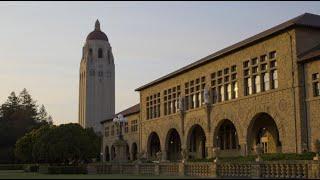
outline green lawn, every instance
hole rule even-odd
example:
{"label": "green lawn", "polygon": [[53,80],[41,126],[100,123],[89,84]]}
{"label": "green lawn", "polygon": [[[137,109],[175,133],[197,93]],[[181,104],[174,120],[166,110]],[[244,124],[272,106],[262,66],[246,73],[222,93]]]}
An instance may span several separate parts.
{"label": "green lawn", "polygon": [[194,179],[194,177],[164,176],[157,176],[137,175],[132,175],[112,174],[94,174],[96,175],[80,174],[73,175],[65,174],[53,175],[49,174],[31,173],[26,173],[21,170],[9,170],[5,171],[0,171],[0,179],[154,179],[186,179],[186,178],[190,179]]}

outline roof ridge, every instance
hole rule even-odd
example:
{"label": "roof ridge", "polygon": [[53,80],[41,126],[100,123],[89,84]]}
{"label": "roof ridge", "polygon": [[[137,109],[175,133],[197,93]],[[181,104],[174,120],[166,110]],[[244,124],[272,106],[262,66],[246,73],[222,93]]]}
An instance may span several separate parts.
{"label": "roof ridge", "polygon": [[320,22],[320,16],[315,14],[307,13],[305,13],[279,24],[259,33],[243,40],[231,45],[224,48],[197,60],[178,69],[150,82],[139,87],[134,90],[136,91],[140,91],[152,85],[156,84],[181,73],[189,70],[209,61],[239,49],[245,47],[258,41],[262,39],[270,36],[280,32],[293,26],[296,25],[320,28],[320,23],[314,22],[314,18],[319,18],[319,22]]}

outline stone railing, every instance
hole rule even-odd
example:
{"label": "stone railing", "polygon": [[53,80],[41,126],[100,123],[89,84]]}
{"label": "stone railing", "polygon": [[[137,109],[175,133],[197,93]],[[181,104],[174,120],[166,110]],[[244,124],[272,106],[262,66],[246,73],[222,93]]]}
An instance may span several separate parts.
{"label": "stone railing", "polygon": [[223,162],[219,161],[218,163],[212,162],[197,162],[175,163],[141,163],[137,164],[131,163],[123,163],[119,164],[113,163],[93,164],[89,164],[90,172],[94,172],[100,174],[130,174],[153,175],[180,176],[209,177],[222,177],[254,178],[273,178],[300,179],[315,178],[320,179],[320,161],[311,161],[298,160],[294,161],[275,161],[253,162]]}
{"label": "stone railing", "polygon": [[217,176],[220,177],[251,177],[252,164],[250,163],[218,163],[217,166]]}
{"label": "stone railing", "polygon": [[297,178],[299,179],[304,178],[308,178],[308,167],[309,163],[304,161],[281,161],[277,162],[264,162],[264,163],[260,165],[261,171],[261,177],[266,178]]}
{"label": "stone railing", "polygon": [[207,177],[212,175],[212,167],[210,167],[214,164],[211,162],[196,162],[198,163],[192,162],[194,163],[185,163],[184,168],[184,174],[188,176],[196,176]]}
{"label": "stone railing", "polygon": [[163,175],[172,176],[178,176],[179,174],[179,164],[177,163],[162,163],[160,164],[159,165],[159,174]]}

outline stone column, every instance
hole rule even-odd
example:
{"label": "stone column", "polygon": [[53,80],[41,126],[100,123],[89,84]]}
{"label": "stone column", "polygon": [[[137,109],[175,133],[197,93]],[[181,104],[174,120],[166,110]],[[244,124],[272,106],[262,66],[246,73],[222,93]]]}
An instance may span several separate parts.
{"label": "stone column", "polygon": [[207,158],[213,158],[213,146],[212,145],[208,145],[207,148],[208,151],[207,154],[208,152],[207,156],[208,154]]}
{"label": "stone column", "polygon": [[179,176],[185,176],[185,163],[184,162],[180,162],[178,165],[178,170]]}
{"label": "stone column", "polygon": [[247,156],[249,152],[248,152],[247,148],[247,144],[245,142],[243,143],[238,144],[240,145],[240,155],[243,156]]}
{"label": "stone column", "polygon": [[154,174],[158,176],[159,174],[160,176],[160,168],[159,163],[156,163],[155,165]]}
{"label": "stone column", "polygon": [[261,177],[261,169],[260,162],[256,162],[252,165],[251,170],[251,178],[253,179],[257,179]]}
{"label": "stone column", "polygon": [[210,170],[210,178],[217,178],[217,162],[213,161],[212,162],[212,163],[210,167],[211,167]]}

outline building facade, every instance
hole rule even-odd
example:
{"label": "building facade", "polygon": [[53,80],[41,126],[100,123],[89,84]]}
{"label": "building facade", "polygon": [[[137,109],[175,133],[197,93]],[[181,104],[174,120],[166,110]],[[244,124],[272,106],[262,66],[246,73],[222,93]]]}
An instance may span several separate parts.
{"label": "building facade", "polygon": [[249,155],[253,153],[255,145],[262,144],[264,153],[298,153],[315,150],[315,141],[320,138],[320,84],[320,16],[306,13],[231,46],[221,50],[136,89],[140,94],[139,131],[138,152],[145,152],[148,159],[154,159],[157,152],[161,151],[163,160],[181,160],[181,152],[185,151],[190,159],[210,158],[213,154],[212,148],[220,147],[222,156],[230,156]]}
{"label": "building facade", "polygon": [[[140,121],[140,104],[137,104],[133,106],[120,112],[115,115],[122,114],[128,121],[124,125],[122,131],[123,138],[125,139],[127,144],[127,148],[126,148],[128,160],[136,160],[138,155],[139,135],[139,126],[138,122]],[[101,122],[102,126],[104,129],[102,148],[103,160],[106,161],[113,161],[115,158],[115,154],[116,150],[114,145],[113,144],[116,140],[118,137],[120,133],[120,129],[112,122],[113,118],[111,119],[107,119]]]}
{"label": "building facade", "polygon": [[83,53],[80,65],[79,97],[79,123],[82,127],[87,128],[91,127],[97,132],[102,132],[101,126],[100,122],[108,118],[113,117],[115,110],[115,69],[114,60],[111,47],[107,37],[105,33],[101,31],[98,19],[95,24],[95,29],[87,36],[85,44],[83,48]]}

